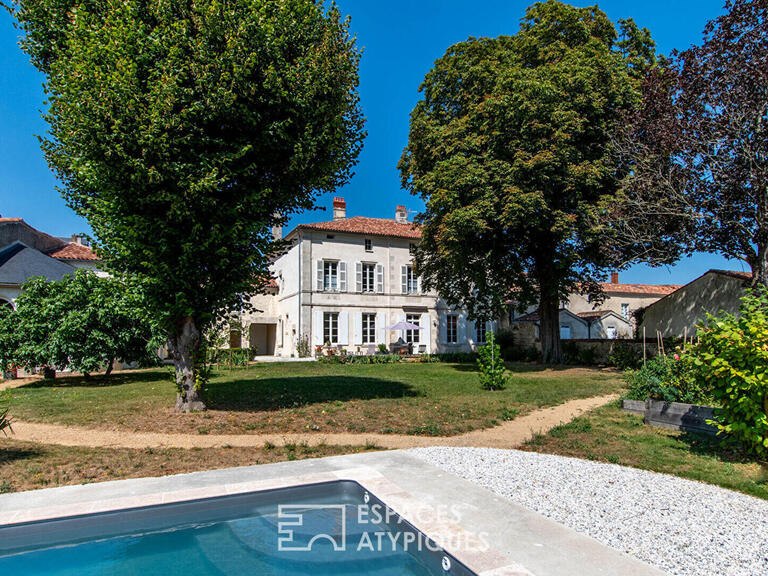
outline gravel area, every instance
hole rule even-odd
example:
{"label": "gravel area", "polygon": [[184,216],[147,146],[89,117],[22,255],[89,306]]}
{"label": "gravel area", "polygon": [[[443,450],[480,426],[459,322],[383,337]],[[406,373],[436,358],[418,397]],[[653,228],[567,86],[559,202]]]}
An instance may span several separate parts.
{"label": "gravel area", "polygon": [[699,576],[707,575],[764,576],[768,574],[768,501],[717,487],[664,474],[552,455],[499,449],[434,447],[411,449],[410,453],[440,468],[476,483],[517,503],[674,575]]}

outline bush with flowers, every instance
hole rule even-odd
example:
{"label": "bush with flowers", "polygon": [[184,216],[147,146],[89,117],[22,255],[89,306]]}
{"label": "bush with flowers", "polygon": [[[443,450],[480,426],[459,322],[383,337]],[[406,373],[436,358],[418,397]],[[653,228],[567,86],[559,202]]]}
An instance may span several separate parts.
{"label": "bush with flowers", "polygon": [[629,391],[625,398],[636,400],[650,399],[695,404],[711,404],[713,400],[712,389],[697,378],[692,368],[689,355],[679,351],[670,355],[658,355],[647,361],[645,365],[636,370],[628,371],[626,377]]}

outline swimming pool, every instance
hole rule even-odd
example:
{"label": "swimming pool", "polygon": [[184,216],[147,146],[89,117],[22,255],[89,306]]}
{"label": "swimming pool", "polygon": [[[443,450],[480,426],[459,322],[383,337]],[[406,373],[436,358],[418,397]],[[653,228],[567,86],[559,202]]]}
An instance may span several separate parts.
{"label": "swimming pool", "polygon": [[473,572],[394,512],[357,482],[343,480],[235,495],[4,526],[0,527],[0,574],[67,576],[217,576],[240,575],[327,576],[343,574],[359,574],[401,576],[473,576]]}

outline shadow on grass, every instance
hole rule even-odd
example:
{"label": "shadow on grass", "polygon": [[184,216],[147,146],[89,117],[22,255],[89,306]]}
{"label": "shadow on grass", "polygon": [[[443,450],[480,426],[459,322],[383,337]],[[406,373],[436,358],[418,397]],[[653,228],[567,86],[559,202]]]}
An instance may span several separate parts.
{"label": "shadow on grass", "polygon": [[768,482],[768,460],[757,460],[754,455],[749,453],[738,443],[731,439],[715,436],[690,432],[683,432],[678,438],[680,442],[685,443],[691,453],[694,454],[715,457],[724,462],[735,463],[753,463],[758,464],[762,468],[765,478],[765,482]]}
{"label": "shadow on grass", "polygon": [[156,382],[169,382],[171,379],[167,371],[159,370],[137,372],[129,371],[124,373],[120,372],[113,373],[109,376],[98,375],[89,377],[79,376],[69,376],[59,377],[52,379],[41,379],[18,387],[18,390],[38,388],[61,388],[90,387],[95,388],[117,386],[128,384],[153,383]]}
{"label": "shadow on grass", "polygon": [[322,402],[399,398],[418,396],[418,392],[409,385],[396,381],[365,377],[341,375],[337,376],[313,376],[251,379],[246,378],[233,381],[214,381],[209,383],[206,393],[206,403],[209,409],[232,411],[266,411],[300,407]]}
{"label": "shadow on grass", "polygon": [[7,464],[16,461],[30,459],[38,456],[42,453],[38,449],[32,448],[21,448],[11,447],[11,448],[0,445],[0,465]]}

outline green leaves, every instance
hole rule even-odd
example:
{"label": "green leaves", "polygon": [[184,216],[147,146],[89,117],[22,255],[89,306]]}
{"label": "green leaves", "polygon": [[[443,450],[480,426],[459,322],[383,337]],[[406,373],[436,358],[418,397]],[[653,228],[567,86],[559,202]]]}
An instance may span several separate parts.
{"label": "green leaves", "polygon": [[183,318],[192,317],[202,330],[238,303],[236,294],[257,291],[269,280],[268,263],[285,245],[271,240],[271,227],[294,213],[311,207],[317,196],[334,190],[348,179],[365,136],[357,92],[359,52],[338,9],[313,0],[233,0],[193,0],[184,4],[142,0],[81,2],[77,0],[17,0],[13,5],[15,15],[26,34],[22,45],[46,76],[50,107],[46,117],[51,130],[43,145],[48,162],[64,184],[62,193],[72,208],[90,222],[105,263],[111,270],[139,278],[146,295],[146,306],[166,332],[174,334]]}
{"label": "green leaves", "polygon": [[477,363],[480,370],[480,381],[484,390],[500,390],[504,389],[509,379],[501,353],[500,347],[493,332],[489,331],[487,335],[487,342],[478,348],[478,354]]}
{"label": "green leaves", "polygon": [[706,324],[701,326],[698,333],[699,340],[691,350],[692,364],[695,376],[713,390],[714,397],[721,406],[719,421],[715,423],[721,431],[734,437],[756,454],[768,454],[768,290],[761,287],[743,297],[738,317],[728,314],[717,317],[709,317]]}
{"label": "green leaves", "polygon": [[164,342],[156,334],[152,323],[141,305],[141,297],[134,288],[115,278],[103,278],[82,269],[60,281],[50,282],[41,277],[29,279],[16,303],[16,310],[5,314],[0,320],[0,357],[5,362],[31,369],[41,366],[62,369],[66,368],[87,373],[102,369],[118,359],[128,362],[152,363],[156,361],[156,350]]}
{"label": "green leaves", "polygon": [[424,199],[427,210],[417,218],[423,226],[421,243],[414,259],[426,289],[436,288],[450,305],[467,308],[471,317],[495,317],[513,295],[521,308],[548,299],[555,307],[571,291],[587,283],[596,286],[609,262],[606,237],[591,218],[603,196],[615,194],[622,175],[611,146],[611,135],[623,114],[639,102],[638,68],[655,64],[654,49],[648,33],[629,22],[623,23],[620,42],[613,23],[597,7],[577,8],[552,0],[529,7],[518,35],[466,40],[449,48],[426,76],[420,90],[424,96],[412,111],[410,136],[399,165],[404,186]]}

